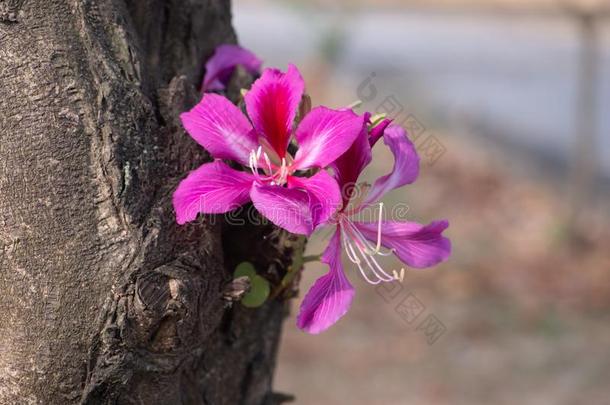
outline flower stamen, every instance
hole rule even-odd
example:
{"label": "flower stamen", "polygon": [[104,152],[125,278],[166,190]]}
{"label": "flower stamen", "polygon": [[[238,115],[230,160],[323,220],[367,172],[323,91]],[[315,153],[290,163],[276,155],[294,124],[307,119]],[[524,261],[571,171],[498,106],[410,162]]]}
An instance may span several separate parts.
{"label": "flower stamen", "polygon": [[[255,150],[251,150],[249,157],[249,167],[252,173],[258,181],[267,181],[274,177],[269,175],[272,171],[272,167],[266,152],[263,152],[261,145]],[[259,164],[261,156],[262,155],[267,165],[267,170],[262,169],[266,175],[262,177],[259,171]]]}
{"label": "flower stamen", "polygon": [[389,249],[388,251],[384,252],[381,245],[382,227],[382,214],[380,213],[380,217],[378,224],[377,241],[375,249],[372,247],[369,242],[362,233],[351,221],[347,220],[346,221],[351,230],[358,238],[365,247],[365,251],[368,255],[372,256],[377,255],[384,256],[388,256],[394,253],[394,249]]}
{"label": "flower stamen", "polygon": [[[384,271],[375,258],[375,256],[382,253],[380,245],[377,249],[372,249],[370,245],[352,222],[344,217],[341,222],[344,235],[342,239],[344,248],[350,261],[358,266],[360,272],[367,282],[374,285],[383,281],[386,282],[392,281],[396,278]],[[363,260],[366,265],[366,269],[362,266]],[[370,278],[374,275],[374,279]]]}
{"label": "flower stamen", "polygon": [[399,274],[396,270],[393,270],[393,275],[396,281],[398,281],[401,283],[404,281],[405,271],[404,267],[403,269],[402,267]]}
{"label": "flower stamen", "polygon": [[[283,185],[287,182],[292,170],[288,163],[286,158],[281,158],[281,163],[279,167],[273,165],[270,158],[260,145],[257,150],[251,150],[249,157],[249,168],[258,181],[264,182],[269,181],[273,185]],[[266,173],[263,177],[259,171],[259,164],[262,156],[266,168],[261,169]]]}
{"label": "flower stamen", "polygon": [[375,285],[380,283],[382,281],[378,278],[377,280],[371,280],[367,275],[361,264],[361,260],[357,256],[351,243],[347,237],[344,237],[342,241],[343,241],[344,248],[350,261],[355,264],[356,264],[360,272],[365,280],[370,284]]}

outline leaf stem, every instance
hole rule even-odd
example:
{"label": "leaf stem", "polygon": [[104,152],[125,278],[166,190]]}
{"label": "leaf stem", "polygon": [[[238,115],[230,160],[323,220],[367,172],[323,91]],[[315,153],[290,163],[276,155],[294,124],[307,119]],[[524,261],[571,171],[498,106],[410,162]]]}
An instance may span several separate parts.
{"label": "leaf stem", "polygon": [[316,254],[318,255],[313,255],[303,256],[302,259],[302,263],[304,264],[310,262],[319,261],[321,258],[322,254]]}

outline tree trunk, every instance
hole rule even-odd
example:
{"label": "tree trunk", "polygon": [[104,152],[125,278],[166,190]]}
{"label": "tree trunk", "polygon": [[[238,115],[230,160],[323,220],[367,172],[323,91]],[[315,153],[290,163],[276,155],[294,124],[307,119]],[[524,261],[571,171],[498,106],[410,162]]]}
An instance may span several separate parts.
{"label": "tree trunk", "polygon": [[186,226],[176,226],[170,197],[180,178],[209,158],[182,130],[177,116],[196,102],[205,59],[219,43],[235,42],[228,0],[0,0],[0,404],[272,404],[271,381],[286,304],[276,299],[255,310],[227,304],[221,297],[236,264],[245,259],[254,263],[262,274],[276,284],[289,266],[293,252],[302,250],[302,241],[266,225],[227,225],[222,218],[207,217]]}

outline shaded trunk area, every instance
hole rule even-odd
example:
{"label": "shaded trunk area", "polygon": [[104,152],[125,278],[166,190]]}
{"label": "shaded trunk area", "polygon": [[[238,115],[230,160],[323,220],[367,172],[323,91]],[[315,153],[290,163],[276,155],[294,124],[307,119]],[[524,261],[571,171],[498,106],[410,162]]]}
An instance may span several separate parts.
{"label": "shaded trunk area", "polygon": [[[197,102],[204,61],[218,44],[235,41],[228,0],[0,0],[0,404],[260,404],[277,402],[270,386],[286,303],[277,299],[255,310],[227,304],[222,295],[237,262],[250,260],[264,276],[277,285],[290,265],[293,252],[302,250],[303,241],[267,225],[227,225],[222,217],[207,217],[185,226],[176,226],[170,197],[180,178],[210,157],[183,132],[177,115]],[[252,79],[240,76],[240,86]]]}

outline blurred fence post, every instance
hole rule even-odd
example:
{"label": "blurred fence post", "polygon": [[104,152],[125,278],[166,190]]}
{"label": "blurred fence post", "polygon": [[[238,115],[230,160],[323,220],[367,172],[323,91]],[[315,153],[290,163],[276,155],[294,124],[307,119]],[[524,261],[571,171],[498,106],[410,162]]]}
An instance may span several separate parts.
{"label": "blurred fence post", "polygon": [[570,15],[577,20],[580,45],[577,92],[576,121],[575,132],[573,140],[572,156],[568,181],[568,229],[571,236],[578,225],[593,195],[594,181],[596,177],[598,168],[598,158],[596,149],[598,142],[598,127],[597,122],[598,98],[597,89],[599,85],[599,33],[597,27],[597,16],[595,11],[584,11],[571,8]]}

